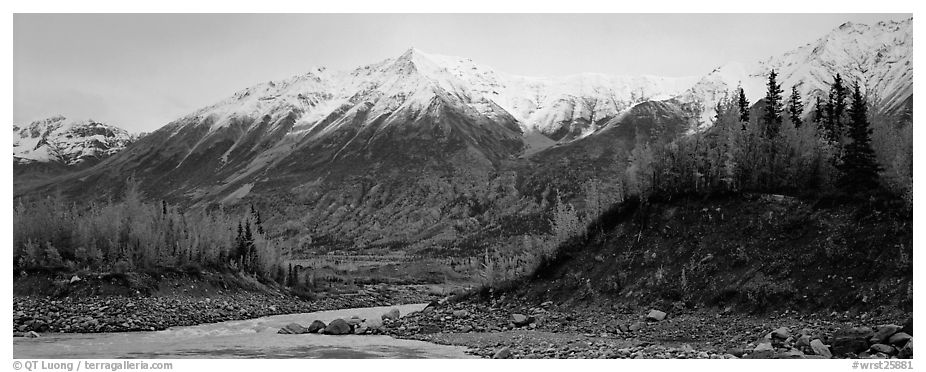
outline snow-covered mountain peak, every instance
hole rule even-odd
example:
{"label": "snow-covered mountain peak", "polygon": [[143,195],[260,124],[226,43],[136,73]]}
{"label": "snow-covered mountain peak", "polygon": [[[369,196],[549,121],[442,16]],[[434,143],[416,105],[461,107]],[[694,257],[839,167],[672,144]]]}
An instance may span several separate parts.
{"label": "snow-covered mountain peak", "polygon": [[120,128],[101,123],[91,119],[85,120],[70,120],[60,114],[44,119],[35,121],[23,127],[13,125],[13,151],[14,161],[19,163],[42,162],[57,162],[67,165],[75,165],[90,160],[100,160],[117,152],[135,140],[135,136]]}
{"label": "snow-covered mountain peak", "polygon": [[769,70],[776,69],[784,90],[797,85],[808,109],[814,96],[825,92],[835,73],[840,73],[848,81],[860,81],[871,94],[891,106],[897,106],[912,93],[912,19],[872,24],[846,23],[812,42],[782,54],[751,63],[733,62],[727,63],[700,77],[627,76],[589,73],[550,77],[531,77],[502,72],[467,58],[436,54],[412,47],[393,57],[348,71],[336,71],[320,68],[284,80],[268,82],[249,87],[218,103],[200,110],[180,120],[188,125],[208,123],[213,131],[245,118],[270,118],[270,123],[294,115],[296,123],[292,133],[320,133],[332,130],[348,121],[326,122],[333,114],[362,112],[372,118],[407,110],[415,115],[439,101],[474,115],[487,118],[512,117],[526,137],[538,133],[554,141],[569,141],[594,133],[606,122],[642,102],[676,98],[682,102],[701,104],[701,125],[709,125],[716,102],[737,87],[742,87],[751,103],[764,97],[764,86]]}
{"label": "snow-covered mountain peak", "polygon": [[703,107],[701,122],[705,127],[710,124],[716,102],[730,91],[741,85],[748,99],[753,103],[764,97],[766,80],[770,70],[774,69],[778,74],[778,81],[786,92],[793,86],[797,86],[805,105],[805,109],[810,110],[815,97],[826,94],[835,74],[839,73],[848,84],[858,82],[871,99],[887,110],[894,110],[912,95],[912,18],[904,20],[880,22],[873,25],[848,22],[834,29],[815,41],[796,48],[782,54],[749,64],[730,63],[717,68],[679,97],[683,101],[700,103]]}

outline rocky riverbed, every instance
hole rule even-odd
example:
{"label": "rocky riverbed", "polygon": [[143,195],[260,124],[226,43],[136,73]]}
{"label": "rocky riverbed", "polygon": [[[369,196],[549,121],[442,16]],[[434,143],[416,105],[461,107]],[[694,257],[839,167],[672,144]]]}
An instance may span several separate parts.
{"label": "rocky riverbed", "polygon": [[384,332],[395,337],[422,340],[443,344],[469,346],[473,354],[484,357],[509,358],[715,358],[912,358],[912,315],[891,315],[835,313],[825,314],[800,314],[787,311],[759,316],[753,316],[721,311],[676,309],[614,308],[585,308],[577,306],[558,306],[551,302],[528,306],[519,301],[467,301],[456,303],[434,303],[423,311],[386,323]]}
{"label": "rocky riverbed", "polygon": [[425,286],[365,285],[358,293],[327,297],[309,301],[278,293],[265,293],[243,292],[214,294],[207,297],[174,295],[164,296],[78,296],[59,298],[40,296],[13,296],[13,324],[14,336],[25,336],[32,332],[42,333],[49,332],[83,333],[161,330],[175,326],[183,326],[234,320],[248,319],[273,315],[314,312],[324,310],[427,302],[434,298]]}
{"label": "rocky riverbed", "polygon": [[727,310],[673,308],[653,309],[629,306],[584,306],[546,302],[531,304],[522,299],[503,299],[485,300],[474,297],[458,301],[447,298],[437,301],[427,287],[378,285],[365,287],[357,293],[307,301],[280,294],[239,292],[207,297],[159,296],[155,297],[69,297],[61,299],[31,296],[14,297],[14,335],[35,336],[34,332],[111,332],[165,329],[169,327],[255,318],[271,315],[312,312],[322,310],[430,302],[422,311],[399,315],[395,308],[377,317],[347,317],[326,323],[319,320],[301,324],[293,323],[280,328],[278,337],[299,337],[285,334],[318,333],[332,335],[388,335],[396,338],[467,347],[470,354],[488,358],[700,358],[704,359],[763,358],[912,358],[912,315],[895,312],[803,314],[787,310],[760,315],[747,315]]}

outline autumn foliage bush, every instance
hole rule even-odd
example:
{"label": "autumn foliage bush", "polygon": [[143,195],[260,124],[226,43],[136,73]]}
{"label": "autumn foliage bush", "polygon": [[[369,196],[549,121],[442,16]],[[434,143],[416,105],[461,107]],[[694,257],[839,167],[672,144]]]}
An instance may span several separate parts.
{"label": "autumn foliage bush", "polygon": [[[144,200],[135,182],[129,181],[123,200],[80,204],[66,201],[60,196],[15,201],[14,210],[14,267],[16,271],[41,269],[68,270],[89,269],[110,272],[146,269],[173,268],[181,270],[198,267],[248,272],[268,279],[282,280],[282,249],[277,241],[266,236],[254,211],[244,217],[231,215],[221,211],[185,211],[165,203],[153,203]],[[243,226],[247,226],[248,235],[243,234]]]}

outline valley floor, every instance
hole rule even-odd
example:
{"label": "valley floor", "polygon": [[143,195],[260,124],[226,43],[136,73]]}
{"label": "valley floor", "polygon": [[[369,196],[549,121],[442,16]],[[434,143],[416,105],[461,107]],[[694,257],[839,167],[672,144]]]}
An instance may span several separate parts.
{"label": "valley floor", "polygon": [[[616,308],[612,309],[557,306],[551,303],[527,307],[523,301],[493,302],[464,302],[433,307],[409,316],[390,326],[390,333],[396,337],[469,347],[471,353],[481,357],[520,358],[699,358],[725,359],[742,358],[825,358],[822,352],[812,346],[818,339],[836,357],[877,358],[912,357],[912,342],[900,334],[892,347],[888,336],[876,347],[868,338],[880,332],[912,333],[912,314],[896,313],[823,313],[801,314],[784,309],[765,315],[753,315],[704,309],[673,309],[664,320],[646,320],[649,310],[644,308]],[[888,345],[879,353],[868,348],[878,349]],[[517,326],[516,321],[527,322]]]}
{"label": "valley floor", "polygon": [[23,336],[32,331],[39,333],[52,332],[82,333],[162,330],[171,327],[257,318],[272,315],[303,313],[337,309],[393,305],[411,303],[425,303],[441,295],[444,288],[427,285],[365,285],[353,292],[316,296],[310,299],[303,298],[278,288],[262,285],[255,280],[229,274],[206,273],[197,278],[184,275],[170,275],[161,278],[154,284],[124,283],[125,277],[115,278],[92,277],[72,281],[56,281],[45,275],[14,279],[13,316],[13,335]]}
{"label": "valley floor", "polygon": [[[281,292],[265,291],[226,290],[221,293],[184,295],[172,290],[152,296],[109,295],[52,297],[29,295],[14,296],[14,332],[111,332],[166,329],[170,327],[265,317],[271,315],[313,312],[323,310],[431,302],[424,310],[408,314],[396,321],[388,321],[373,333],[440,344],[467,347],[470,354],[480,357],[511,358],[705,358],[723,359],[744,358],[822,358],[828,352],[838,357],[861,358],[908,358],[912,356],[912,314],[897,310],[873,310],[869,312],[800,313],[787,308],[780,308],[764,314],[752,314],[709,308],[681,308],[663,309],[667,314],[651,316],[651,309],[639,306],[609,304],[601,301],[589,304],[542,302],[513,296],[488,299],[475,295],[459,300],[438,293],[434,287],[425,285],[369,285],[355,293],[334,295],[307,301]],[[884,340],[871,341],[879,333]],[[818,343],[827,350],[821,352]]]}

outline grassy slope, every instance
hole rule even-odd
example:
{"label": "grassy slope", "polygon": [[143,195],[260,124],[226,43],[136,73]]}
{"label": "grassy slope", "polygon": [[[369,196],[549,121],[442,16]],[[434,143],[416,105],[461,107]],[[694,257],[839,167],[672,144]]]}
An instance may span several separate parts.
{"label": "grassy slope", "polygon": [[579,302],[611,301],[621,299],[639,304],[669,308],[673,306],[707,306],[755,311],[792,309],[802,311],[837,310],[910,310],[912,306],[912,217],[889,205],[826,205],[790,198],[764,195],[703,200],[678,200],[668,203],[628,203],[605,214],[599,227],[592,227],[590,237],[576,240],[564,249],[558,258],[541,269],[529,285],[522,286],[518,291],[536,297]]}

